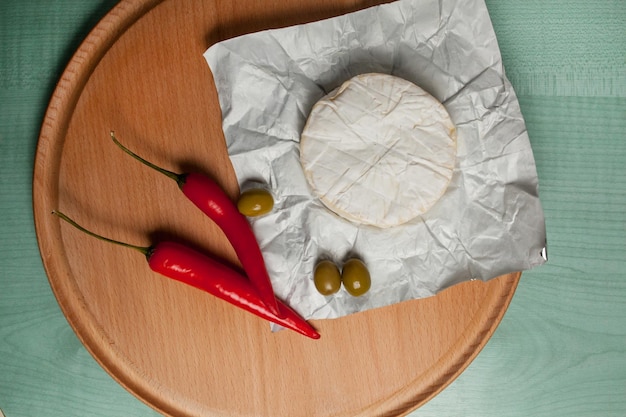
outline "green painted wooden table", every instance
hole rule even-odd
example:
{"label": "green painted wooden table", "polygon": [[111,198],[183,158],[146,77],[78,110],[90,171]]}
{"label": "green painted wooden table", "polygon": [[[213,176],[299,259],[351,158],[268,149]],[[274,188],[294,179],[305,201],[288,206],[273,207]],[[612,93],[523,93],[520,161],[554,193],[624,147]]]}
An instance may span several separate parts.
{"label": "green painted wooden table", "polygon": [[[589,2],[580,0],[527,1],[491,0],[486,2],[495,27],[507,73],[518,94],[537,161],[541,196],[546,214],[550,263],[524,274],[504,320],[480,355],[454,383],[410,416],[625,416],[626,406],[626,3],[622,0]],[[42,266],[33,224],[31,187],[34,153],[44,112],[59,75],[81,41],[115,2],[72,0],[4,0],[0,2],[0,407],[7,417],[62,416],[149,416],[158,414],[127,392],[102,370],[77,339],[55,301]]]}

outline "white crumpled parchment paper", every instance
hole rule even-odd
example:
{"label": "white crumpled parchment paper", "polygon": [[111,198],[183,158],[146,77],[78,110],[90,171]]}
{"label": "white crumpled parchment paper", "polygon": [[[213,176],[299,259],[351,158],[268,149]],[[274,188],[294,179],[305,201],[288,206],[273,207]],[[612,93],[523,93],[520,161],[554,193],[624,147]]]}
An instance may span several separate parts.
{"label": "white crumpled parchment paper", "polygon": [[[218,92],[228,150],[240,185],[255,181],[266,184],[276,197],[275,209],[270,214],[252,220],[277,295],[307,319],[333,318],[410,299],[431,296],[454,284],[473,279],[487,280],[505,273],[529,269],[545,262],[545,223],[538,195],[538,182],[532,150],[517,98],[504,73],[498,44],[483,0],[404,0],[313,23],[249,34],[212,45],[205,53]],[[429,212],[403,225],[387,229],[352,224],[326,209],[310,191],[299,161],[299,137],[313,104],[350,77],[370,71],[400,76],[423,88],[444,104],[458,130],[457,159],[454,175],[446,193]],[[343,290],[327,298],[316,291],[312,280],[314,266],[319,259],[331,259],[339,264],[353,254],[363,259],[371,272],[372,288],[365,296],[354,298]]]}

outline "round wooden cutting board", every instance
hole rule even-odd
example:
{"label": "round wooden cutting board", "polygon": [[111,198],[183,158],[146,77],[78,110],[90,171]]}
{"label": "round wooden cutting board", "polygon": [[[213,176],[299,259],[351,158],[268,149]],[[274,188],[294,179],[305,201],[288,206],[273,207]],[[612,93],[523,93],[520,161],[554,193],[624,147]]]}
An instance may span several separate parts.
{"label": "round wooden cutting board", "polygon": [[202,54],[212,43],[245,33],[312,21],[360,9],[374,3],[351,0],[237,0],[231,1],[205,0],[122,0],[94,29],[75,54],[59,82],[45,116],[36,155],[33,190],[36,227],[42,258],[55,296],[73,329],[98,362],[123,386],[163,414],[175,416],[313,416],[404,415],[433,397],[461,373],[485,344],[500,321],[514,293],[521,274],[509,274],[485,283],[474,281],[452,287],[434,297],[407,302],[338,319],[312,321],[323,337],[314,341],[290,331],[271,332],[267,323],[204,293],[151,272],[144,257],[137,252],[90,238],[50,214],[58,208],[92,231],[133,244],[146,245],[162,237],[178,240],[236,263],[234,252],[218,228],[183,197],[173,181],[137,163],[113,145],[108,134],[113,129],[121,141],[146,158],[173,171],[199,170],[217,179],[234,199],[238,189],[221,130],[221,114],[211,74]]}

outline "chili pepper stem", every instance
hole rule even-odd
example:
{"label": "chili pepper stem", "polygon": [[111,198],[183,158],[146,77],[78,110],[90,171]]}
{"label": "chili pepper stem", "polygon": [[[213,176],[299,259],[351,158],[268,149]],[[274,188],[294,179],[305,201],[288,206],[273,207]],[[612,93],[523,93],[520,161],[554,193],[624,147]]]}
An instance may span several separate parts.
{"label": "chili pepper stem", "polygon": [[146,165],[151,168],[163,174],[177,182],[178,186],[182,188],[185,182],[185,175],[176,173],[165,169],[147,160],[136,154],[126,147],[119,142],[115,135],[115,131],[111,131],[110,134],[111,138],[116,145],[126,153],[135,159]]}
{"label": "chili pepper stem", "polygon": [[111,130],[111,138],[118,147],[138,161],[176,181],[179,188],[187,198],[214,221],[222,230],[233,246],[248,276],[260,292],[263,300],[277,317],[282,317],[258,243],[249,223],[245,217],[241,214],[225,192],[220,186],[209,178],[199,173],[176,173],[162,168],[144,159],[123,146],[115,137],[115,133]]}
{"label": "chili pepper stem", "polygon": [[72,219],[63,213],[53,209],[52,213],[63,220],[79,230],[87,234],[100,240],[104,241],[128,248],[138,251],[148,258],[149,258],[152,252],[152,247],[145,247],[134,245],[119,241],[111,239],[95,233],[85,228],[77,223]]}

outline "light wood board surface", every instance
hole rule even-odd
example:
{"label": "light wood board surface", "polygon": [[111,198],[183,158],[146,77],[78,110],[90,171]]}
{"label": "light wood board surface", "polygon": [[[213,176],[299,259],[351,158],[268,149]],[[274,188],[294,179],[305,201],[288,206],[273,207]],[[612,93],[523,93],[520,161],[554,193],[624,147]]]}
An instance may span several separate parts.
{"label": "light wood board surface", "polygon": [[55,297],[79,338],[100,364],[127,389],[160,412],[171,415],[311,416],[404,415],[434,396],[463,371],[492,335],[512,297],[521,274],[511,274],[485,283],[473,282],[455,286],[432,298],[408,302],[339,319],[313,322],[323,336],[317,342],[287,331],[271,333],[266,323],[196,290],[153,274],[138,253],[89,238],[50,215],[52,209],[61,209],[94,232],[142,246],[163,237],[176,239],[236,263],[234,252],[215,225],[183,198],[174,182],[132,161],[110,142],[109,131],[113,129],[124,143],[158,165],[177,171],[199,170],[216,178],[234,199],[238,190],[221,131],[220,113],[216,93],[202,53],[214,42],[251,31],[305,22],[363,8],[373,2],[337,1],[234,1],[157,1],[122,1],[98,24],[73,57],[59,82],[45,116],[37,150],[33,190],[36,227],[43,260]]}

